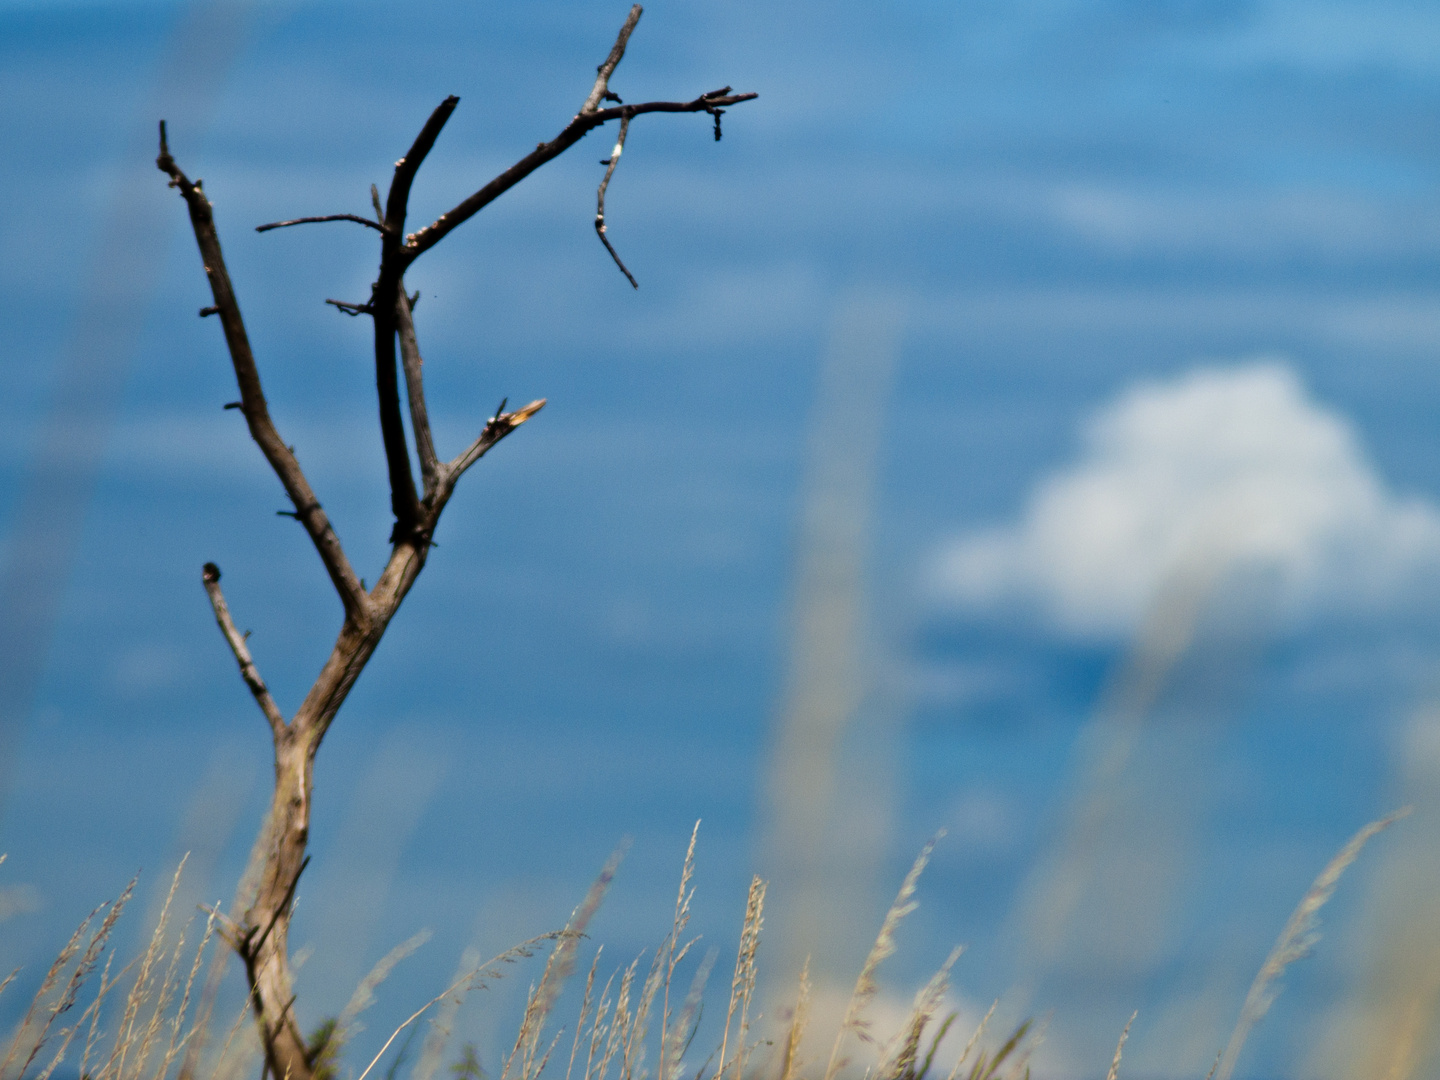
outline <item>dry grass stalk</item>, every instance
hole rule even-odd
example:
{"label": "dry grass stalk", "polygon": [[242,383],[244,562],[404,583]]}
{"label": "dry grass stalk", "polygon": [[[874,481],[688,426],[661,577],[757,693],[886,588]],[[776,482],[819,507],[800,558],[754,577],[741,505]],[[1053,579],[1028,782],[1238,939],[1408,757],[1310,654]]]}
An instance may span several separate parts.
{"label": "dry grass stalk", "polygon": [[992,1059],[983,1051],[978,1055],[967,1076],[967,1080],[992,1080],[1001,1065],[1006,1062],[1023,1042],[1031,1027],[1031,1020],[1026,1020],[1017,1027],[1010,1037],[996,1052]]}
{"label": "dry grass stalk", "polygon": [[124,1077],[125,1060],[136,1037],[135,1025],[140,1009],[150,990],[152,972],[156,958],[161,953],[170,910],[188,856],[188,852],[178,866],[137,975],[129,993],[123,1018],[117,1032],[115,1046],[109,1059],[100,1071],[100,1077],[112,1076],[118,1080]]}
{"label": "dry grass stalk", "polygon": [[[70,1043],[81,1027],[85,1025],[87,1019],[90,1021],[86,1047],[86,1057],[94,1040],[99,1013],[102,1003],[119,978],[113,980],[109,980],[109,972],[114,956],[113,952],[107,956],[105,965],[101,974],[101,984],[94,1000],[82,1013],[76,1024],[64,1031],[61,1043],[50,1063],[39,1075],[37,1080],[47,1080],[63,1059]],[[131,965],[127,965],[119,974],[122,978]],[[81,1076],[85,1075],[84,1063],[82,1059]]]}
{"label": "dry grass stalk", "polygon": [[1287,921],[1276,943],[1262,965],[1246,996],[1237,1024],[1223,1053],[1216,1074],[1216,1080],[1230,1080],[1237,1060],[1250,1031],[1267,1012],[1278,993],[1277,981],[1290,964],[1308,955],[1318,939],[1318,912],[1330,898],[1344,872],[1354,861],[1371,838],[1411,812],[1407,807],[1361,828],[1321,872]]}
{"label": "dry grass stalk", "polygon": [[[72,1008],[84,983],[92,972],[100,954],[108,942],[115,924],[133,892],[137,879],[132,879],[116,900],[99,906],[85,918],[53,962],[13,1038],[0,1069],[0,1075],[4,1075],[20,1050],[29,1043],[28,1054],[16,1077],[20,1080],[48,1041],[52,1027],[57,1019]],[[44,1022],[39,1031],[33,1031],[36,1017],[58,984],[61,973],[69,966],[95,917],[108,908],[106,914],[66,981],[64,988],[54,1000],[49,1002]],[[63,1045],[67,1045],[74,1029],[64,1033]],[[83,1014],[76,1027],[85,1020]]]}
{"label": "dry grass stalk", "polygon": [[630,1027],[631,1018],[629,1008],[632,985],[639,963],[638,957],[625,970],[622,976],[614,1007],[605,1036],[605,1048],[597,1072],[592,1076],[587,1072],[587,1080],[605,1080],[612,1060],[624,1044]]}
{"label": "dry grass stalk", "polygon": [[[439,1069],[457,1015],[466,995],[465,987],[463,986],[441,1003],[430,1023],[431,1029],[424,1042],[419,1062],[411,1074],[411,1080],[431,1080]],[[480,960],[480,952],[472,944],[463,951],[456,971],[455,978],[476,966]]]}
{"label": "dry grass stalk", "polygon": [[694,867],[694,856],[700,822],[696,820],[684,860],[671,931],[663,946],[666,956],[661,1021],[660,1054],[658,1072],[659,1080],[670,1080],[678,1062],[677,1047],[671,1044],[679,1041],[671,1031],[670,990],[676,968],[691,948],[693,941],[679,947],[679,940],[688,925],[694,890],[691,886]]}
{"label": "dry grass stalk", "polygon": [[176,976],[184,944],[183,929],[172,951],[158,994],[153,1000],[148,999],[142,1004],[149,1007],[150,1015],[140,1042],[137,1058],[133,1064],[130,1074],[138,1080],[143,1074],[156,1036],[159,1032],[176,988]]}
{"label": "dry grass stalk", "polygon": [[[215,918],[214,928],[231,947],[230,949],[217,949],[213,954],[208,968],[191,1034],[186,1042],[185,1053],[175,1080],[194,1080],[210,1034],[210,1026],[221,983],[233,949],[231,938],[226,932],[226,923],[233,925],[234,921],[219,914],[219,902],[211,907],[201,906],[209,918]],[[252,851],[251,864],[256,859]]]}
{"label": "dry grass stalk", "polygon": [[796,1000],[787,1034],[782,1049],[781,1063],[779,1073],[779,1080],[794,1080],[794,1076],[800,1065],[799,1051],[808,1019],[809,999],[811,988],[809,977],[810,957],[807,956],[802,966]]}
{"label": "dry grass stalk", "polygon": [[383,1057],[398,1036],[427,1011],[463,986],[468,990],[483,988],[487,985],[486,980],[503,978],[504,970],[498,965],[512,963],[518,959],[531,957],[541,942],[552,941],[561,936],[561,932],[551,932],[530,939],[508,949],[466,973],[416,1011],[395,1029],[357,1080],[364,1080]]}
{"label": "dry grass stalk", "polygon": [[[98,908],[89,914],[71,936],[48,970],[40,988],[32,1000],[11,1042],[4,1060],[0,1064],[0,1075],[5,1074],[22,1047],[28,1042],[32,1047],[27,1065],[38,1051],[40,1037],[30,1037],[36,1016],[58,982],[61,974],[77,951],[91,922],[100,909]],[[55,1015],[55,1010],[51,1008],[50,1015],[45,1024],[46,1030]]]}
{"label": "dry grass stalk", "polygon": [[500,1080],[508,1080],[518,1054],[520,1064],[520,1080],[533,1080],[544,1067],[544,1061],[536,1068],[535,1057],[546,1021],[565,982],[573,972],[579,943],[594,916],[603,902],[627,847],[628,843],[621,845],[608,859],[580,905],[576,908],[547,960],[540,982],[530,993],[515,1043],[503,1067]]}
{"label": "dry grass stalk", "polygon": [[[754,876],[750,887],[729,1000],[717,1071],[715,1080],[723,1080],[732,1060],[736,1070],[736,1080],[743,1076],[749,1026],[748,1011],[757,976],[756,957],[763,920],[763,912],[766,884],[760,877]],[[737,1047],[733,1059],[726,1058],[731,1028],[738,1009],[740,1026],[736,1029]]]}
{"label": "dry grass stalk", "polygon": [[[225,1066],[229,1058],[229,1052],[237,1036],[243,1032],[250,1030],[245,1023],[251,1008],[248,995],[229,1029],[225,1041],[213,1067],[211,1080],[223,1080],[226,1076]],[[248,1051],[253,1049],[253,1044],[248,1046],[242,1038],[242,1052],[239,1065],[232,1065],[230,1071],[237,1074],[244,1071],[242,1066],[251,1055]],[[258,1043],[258,1034],[255,1041]]]}
{"label": "dry grass stalk", "polygon": [[839,1055],[846,1035],[852,1031],[866,1041],[873,1041],[866,1030],[867,1024],[862,1018],[864,1010],[879,990],[875,975],[881,963],[895,951],[894,936],[899,923],[918,906],[911,900],[918,881],[939,838],[944,835],[942,830],[925,845],[903,882],[895,900],[884,918],[880,932],[863,965],[834,1042],[823,1080],[832,1080],[845,1062]]}
{"label": "dry grass stalk", "polygon": [[105,967],[102,971],[101,984],[95,1000],[90,1007],[90,1023],[87,1033],[86,1042],[81,1061],[79,1073],[82,1078],[90,1075],[88,1065],[91,1053],[100,1033],[98,1025],[102,1004],[109,992],[125,974],[129,966],[122,970],[115,980],[109,980],[109,971],[115,954],[112,952],[107,958]]}
{"label": "dry grass stalk", "polygon": [[332,1038],[342,1044],[364,1029],[357,1019],[359,1015],[374,1004],[376,988],[386,979],[396,966],[428,941],[432,935],[430,929],[423,929],[411,937],[392,948],[357,985],[349,1000],[337,1018]]}
{"label": "dry grass stalk", "polygon": [[601,956],[603,952],[603,945],[597,949],[588,973],[582,999],[580,1012],[577,1020],[573,1038],[571,1054],[567,1066],[566,1080],[571,1080],[578,1049],[591,1008],[595,981]]}
{"label": "dry grass stalk", "polygon": [[625,1038],[621,1061],[620,1080],[644,1080],[645,1074],[643,1068],[650,1015],[663,979],[663,948],[656,951],[652,961]]}
{"label": "dry grass stalk", "polygon": [[193,1024],[190,1032],[183,1040],[178,1037],[187,1013],[195,980],[198,974],[205,951],[213,936],[215,929],[215,918],[213,914],[208,916],[205,931],[196,952],[187,978],[179,1005],[172,1019],[170,1037],[170,1041],[161,1065],[153,1080],[163,1080],[167,1075],[180,1049],[195,1033],[197,1029]]}
{"label": "dry grass stalk", "polygon": [[683,1058],[698,1030],[699,1014],[702,1007],[704,991],[711,971],[718,956],[718,950],[712,949],[707,951],[697,968],[688,991],[677,1022],[673,1027],[669,1061],[669,1076],[662,1075],[659,1080],[680,1080]]}
{"label": "dry grass stalk", "polygon": [[1122,1056],[1123,1048],[1128,1038],[1129,1031],[1138,1014],[1138,1010],[1133,1012],[1131,1017],[1127,1022],[1118,1040],[1115,1052],[1106,1080],[1118,1080],[1119,1068]]}
{"label": "dry grass stalk", "polygon": [[[878,1074],[883,1080],[916,1080],[920,1048],[924,1030],[939,1009],[949,985],[949,972],[963,951],[963,947],[955,947],[942,966],[922,989],[916,994],[910,1017],[897,1035],[895,1049],[883,1054]],[[932,1060],[938,1041],[932,1045],[930,1056]]]}
{"label": "dry grass stalk", "polygon": [[957,1080],[958,1075],[961,1068],[971,1052],[982,1037],[998,1006],[998,998],[992,1004],[977,1026],[948,1075],[947,1080]]}

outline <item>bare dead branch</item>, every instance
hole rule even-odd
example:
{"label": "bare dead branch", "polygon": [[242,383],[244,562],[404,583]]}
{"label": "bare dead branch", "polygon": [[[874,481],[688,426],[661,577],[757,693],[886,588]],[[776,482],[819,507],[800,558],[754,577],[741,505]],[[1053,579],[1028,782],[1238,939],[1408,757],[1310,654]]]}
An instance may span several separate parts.
{"label": "bare dead branch", "polygon": [[453,487],[454,482],[492,447],[502,439],[524,423],[546,405],[546,399],[538,399],[511,414],[501,410],[490,420],[475,441],[466,449],[445,467],[447,483]]}
{"label": "bare dead branch", "polygon": [[608,80],[622,59],[630,37],[643,13],[641,4],[634,4],[631,9],[606,60],[597,69],[597,78],[591,92],[580,110],[581,114],[593,113],[598,109],[601,101],[614,96],[609,93]]}
{"label": "bare dead branch", "polygon": [[[283,443],[270,418],[253,355],[221,251],[211,207],[200,185],[180,171],[169,151],[162,122],[158,165],[185,200],[216,303],[201,314],[219,314],[240,389],[239,409],[295,507],[289,513],[305,525],[344,604],[346,616],[326,662],[290,722],[285,724],[232,621],[219,588],[219,570],[207,564],[206,583],[217,617],[252,693],[272,724],[275,782],[269,810],[223,934],[245,963],[249,998],[270,1075],[287,1080],[315,1080],[315,1066],[292,1009],[295,999],[288,957],[288,933],[296,882],[306,866],[315,755],[329,727],[425,565],[435,527],[462,474],[498,442],[544,407],[544,398],[511,412],[503,402],[467,450],[447,463],[437,457],[424,394],[423,365],[414,325],[414,298],[405,296],[404,273],[417,257],[511,186],[606,122],[621,121],[617,151],[597,192],[597,232],[622,271],[635,284],[605,234],[604,197],[634,116],[650,112],[706,112],[718,120],[724,108],[757,97],[723,88],[686,102],[651,102],[627,107],[608,87],[642,12],[633,6],[579,113],[560,132],[417,234],[405,235],[408,201],[416,175],[459,100],[449,96],[434,110],[395,169],[386,200],[370,186],[376,221],[349,214],[306,217],[267,224],[260,231],[307,223],[348,220],[377,230],[381,235],[379,273],[366,303],[326,300],[344,314],[373,318],[377,395],[394,518],[391,555],[372,590],[355,575],[291,448]],[[400,400],[399,371],[403,367],[424,497],[417,494]]]}
{"label": "bare dead branch", "polygon": [[342,213],[329,215],[309,216],[266,224],[256,227],[255,232],[263,232],[302,224],[341,221],[350,221],[384,232],[384,226],[380,222],[352,214]]}
{"label": "bare dead branch", "polygon": [[553,141],[542,144],[431,224],[408,236],[401,250],[407,263],[412,262],[451,231],[538,168],[561,154],[595,128],[613,120],[621,119],[624,112],[632,116],[655,112],[677,113],[692,112],[712,113],[716,109],[759,98],[757,93],[732,94],[728,87],[699,96],[688,102],[650,102],[604,109],[577,115]]}
{"label": "bare dead branch", "polygon": [[184,198],[222,326],[242,399],[242,408],[251,434],[287,492],[328,573],[350,619],[368,621],[369,601],[332,527],[292,451],[281,438],[270,417],[259,374],[222,253],[211,206],[198,181],[192,182],[177,165],[168,148],[164,121],[160,123],[158,166]]}
{"label": "bare dead branch", "polygon": [[597,210],[594,225],[599,238],[620,270],[634,288],[638,290],[638,283],[618,255],[607,235],[607,228],[605,218],[605,197],[608,186],[620,159],[628,132],[631,117],[627,114],[622,116],[616,143],[609,159],[600,163],[608,166],[597,191]]}
{"label": "bare dead branch", "polygon": [[286,722],[258,670],[249,651],[245,636],[238,631],[229,610],[220,586],[221,571],[215,563],[207,562],[203,567],[202,580],[214,610],[216,620],[239,665],[241,675],[268,721],[275,739],[282,738]]}
{"label": "bare dead branch", "polygon": [[415,175],[459,101],[458,96],[450,95],[434,110],[407,152],[397,163],[386,203],[385,222],[387,228],[398,235],[403,228],[405,217],[408,211],[408,198]]}
{"label": "bare dead branch", "polygon": [[407,388],[412,430],[419,459],[424,493],[427,499],[434,495],[439,476],[440,464],[434,447],[423,388],[423,362],[419,349],[412,316],[412,299],[406,294],[402,285],[396,303],[396,319],[402,362]]}
{"label": "bare dead branch", "polygon": [[352,317],[364,314],[371,314],[374,308],[368,303],[355,303],[342,301],[334,299],[326,299],[323,303],[336,307],[339,311]]}

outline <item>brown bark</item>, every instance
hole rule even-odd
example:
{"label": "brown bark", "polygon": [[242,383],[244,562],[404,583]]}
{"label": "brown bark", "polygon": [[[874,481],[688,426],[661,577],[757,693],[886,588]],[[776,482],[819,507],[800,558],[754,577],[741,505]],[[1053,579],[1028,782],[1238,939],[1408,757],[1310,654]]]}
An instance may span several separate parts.
{"label": "brown bark", "polygon": [[[619,101],[608,86],[642,11],[635,4],[580,111],[562,131],[419,232],[404,234],[411,184],[459,100],[450,96],[436,109],[396,168],[385,205],[372,189],[376,221],[345,213],[311,216],[260,226],[260,231],[299,224],[343,220],[374,228],[382,234],[379,272],[368,303],[331,302],[350,315],[368,314],[373,319],[377,393],[394,520],[389,560],[373,588],[365,590],[299,464],[272,421],[235,292],[226,267],[210,203],[199,181],[192,181],[171,157],[162,120],[157,165],[185,201],[215,303],[200,314],[218,314],[240,391],[236,405],[295,508],[287,512],[305,528],[342,603],[343,621],[332,651],[302,703],[288,722],[272,697],[224,601],[219,567],[207,562],[201,575],[221,630],[235,656],[243,678],[270,725],[273,737],[275,786],[270,810],[231,914],[223,920],[223,934],[244,963],[268,1068],[275,1080],[313,1080],[313,1063],[295,1015],[287,933],[297,882],[306,865],[315,755],[330,725],[425,564],[436,525],[461,476],[492,447],[546,404],[542,399],[509,413],[502,404],[469,447],[448,462],[437,457],[428,421],[420,352],[403,273],[418,257],[503,192],[603,124],[652,112],[705,112],[715,117],[717,136],[722,108],[756,97],[723,89],[683,102],[652,102],[615,109],[600,108],[605,100]],[[402,369],[422,483],[417,490],[402,417],[399,378]]]}

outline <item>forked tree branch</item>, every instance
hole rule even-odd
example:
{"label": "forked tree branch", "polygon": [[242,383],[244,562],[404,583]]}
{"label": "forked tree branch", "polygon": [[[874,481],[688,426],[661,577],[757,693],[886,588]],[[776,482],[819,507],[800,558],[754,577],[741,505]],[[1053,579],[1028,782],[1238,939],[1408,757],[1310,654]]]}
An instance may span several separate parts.
{"label": "forked tree branch", "polygon": [[[220,317],[250,432],[285,488],[343,603],[346,615],[329,657],[288,724],[258,672],[221,592],[219,568],[206,563],[203,580],[218,622],[250,691],[271,724],[276,780],[270,809],[232,922],[225,924],[225,935],[244,961],[269,1074],[284,1080],[316,1080],[315,1063],[292,1010],[295,998],[288,961],[288,931],[296,883],[306,864],[315,752],[425,564],[435,528],[461,476],[494,446],[546,405],[542,398],[512,412],[502,403],[472,443],[451,461],[438,458],[424,394],[423,363],[413,320],[413,300],[405,295],[404,274],[412,262],[480,209],[593,130],[615,119],[622,122],[616,152],[597,193],[597,232],[624,271],[604,232],[604,193],[634,116],[652,112],[705,112],[718,119],[723,108],[757,97],[723,88],[687,101],[623,105],[608,85],[642,13],[633,6],[580,111],[553,140],[538,147],[418,233],[404,234],[409,197],[417,173],[459,100],[452,95],[436,108],[396,167],[384,206],[372,185],[375,222],[349,213],[303,217],[261,226],[261,231],[307,223],[344,220],[376,229],[381,238],[379,271],[368,302],[327,301],[348,314],[372,316],[378,402],[394,519],[391,554],[373,589],[367,591],[353,570],[292,449],[284,443],[270,418],[257,367],[221,250],[211,207],[198,180],[192,182],[171,157],[162,120],[157,164],[185,200],[215,303],[201,313]],[[403,368],[424,496],[416,491],[400,399],[399,372]]]}
{"label": "forked tree branch", "polygon": [[543,143],[431,224],[408,236],[401,250],[407,262],[412,262],[465,221],[538,168],[563,153],[592,130],[627,113],[633,116],[654,112],[677,113],[707,112],[758,98],[756,93],[734,94],[726,87],[684,102],[655,101],[579,114],[551,142]]}
{"label": "forked tree branch", "polygon": [[242,677],[270,724],[273,737],[278,740],[283,737],[286,722],[258,670],[249,651],[245,635],[239,632],[232,618],[220,586],[221,571],[216,564],[207,562],[203,568],[202,579],[213,608],[217,622],[232,651],[239,666]]}
{"label": "forked tree branch", "polygon": [[158,167],[170,177],[170,185],[178,190],[186,204],[228,346],[241,397],[241,409],[253,438],[269,462],[293,503],[297,519],[306,528],[349,617],[364,623],[370,616],[370,604],[333,528],[309,484],[291,448],[281,438],[269,414],[254,357],[219,242],[211,207],[199,181],[191,181],[173,160],[168,147],[165,125],[161,120]]}

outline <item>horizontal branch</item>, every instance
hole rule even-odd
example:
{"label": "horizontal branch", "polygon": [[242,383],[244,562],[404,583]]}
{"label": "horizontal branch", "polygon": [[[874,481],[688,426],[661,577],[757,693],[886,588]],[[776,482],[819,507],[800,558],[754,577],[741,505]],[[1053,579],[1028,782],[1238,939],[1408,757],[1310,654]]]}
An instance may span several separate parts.
{"label": "horizontal branch", "polygon": [[271,726],[273,736],[278,740],[284,735],[286,722],[258,670],[249,651],[245,636],[238,631],[229,610],[220,586],[221,572],[216,564],[207,562],[203,567],[202,580],[212,605],[216,620],[238,663],[242,677]]}
{"label": "horizontal branch", "polygon": [[363,314],[371,314],[374,306],[368,303],[355,303],[342,301],[334,299],[326,299],[324,303],[335,307],[342,312],[353,317]]}
{"label": "horizontal branch", "polygon": [[241,408],[251,434],[284,487],[340,597],[348,618],[368,622],[370,602],[332,527],[291,449],[281,438],[269,414],[255,359],[223,256],[211,206],[198,181],[191,181],[176,163],[168,148],[165,121],[159,122],[160,145],[156,163],[184,199],[226,340],[241,397]]}
{"label": "horizontal branch", "polygon": [[256,227],[255,232],[263,232],[302,224],[341,221],[348,221],[367,226],[383,233],[385,229],[383,225],[376,221],[357,215],[344,213],[328,215],[309,216],[261,225]]}
{"label": "horizontal branch", "polygon": [[731,94],[728,87],[685,102],[658,101],[610,108],[578,114],[553,141],[539,144],[535,150],[518,161],[431,224],[408,236],[400,250],[407,262],[412,262],[454,229],[538,168],[561,154],[595,128],[626,114],[706,112],[711,113],[715,110],[758,98],[756,93]]}

